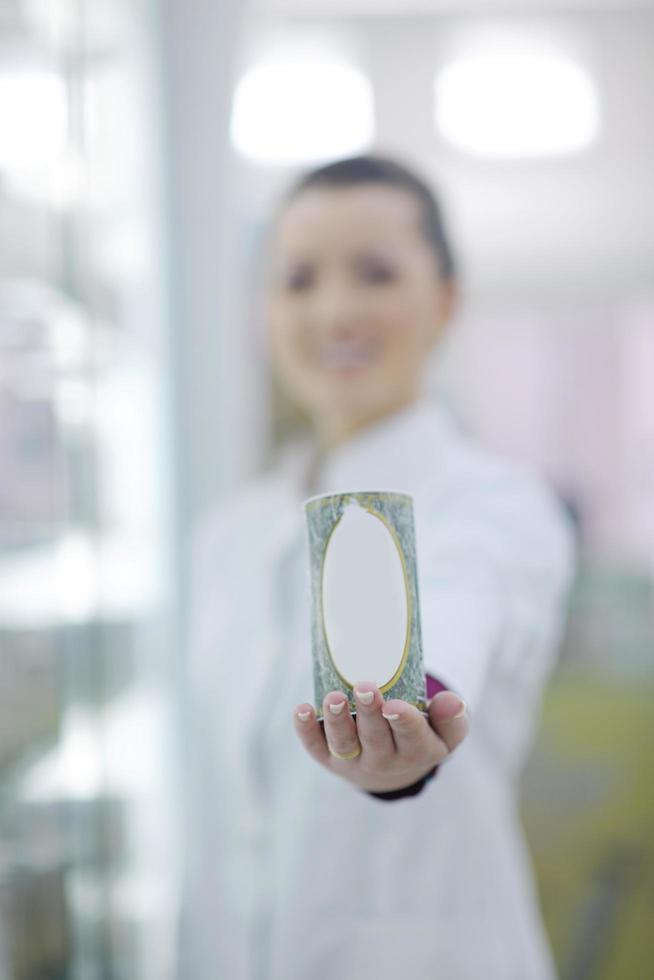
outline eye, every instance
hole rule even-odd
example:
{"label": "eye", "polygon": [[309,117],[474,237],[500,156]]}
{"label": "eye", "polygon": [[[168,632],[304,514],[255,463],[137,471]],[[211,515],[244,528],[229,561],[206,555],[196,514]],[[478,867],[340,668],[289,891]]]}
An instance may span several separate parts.
{"label": "eye", "polygon": [[365,259],[360,262],[359,267],[359,273],[361,277],[366,283],[375,284],[384,284],[392,282],[397,278],[397,271],[390,263],[376,259]]}
{"label": "eye", "polygon": [[308,266],[303,265],[290,270],[284,281],[285,288],[290,292],[301,292],[310,289],[314,283],[315,277],[314,271]]}

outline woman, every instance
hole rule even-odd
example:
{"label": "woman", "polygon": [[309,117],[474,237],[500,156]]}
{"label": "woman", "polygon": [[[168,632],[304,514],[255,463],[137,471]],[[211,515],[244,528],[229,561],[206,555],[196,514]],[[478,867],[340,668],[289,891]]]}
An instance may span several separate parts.
{"label": "woman", "polygon": [[[191,687],[194,733],[190,755],[192,798],[182,969],[185,980],[218,977],[234,980],[298,980],[392,978],[402,971],[450,980],[544,980],[553,976],[518,817],[516,782],[533,730],[542,685],[552,662],[571,565],[570,539],[559,508],[534,476],[477,448],[422,391],[426,363],[449,321],[455,293],[454,264],[437,204],[427,187],[402,165],[377,157],[360,157],[319,168],[297,184],[285,200],[274,229],[268,313],[271,358],[284,391],[310,418],[313,440],[288,450],[276,468],[209,513],[198,528],[194,550]],[[405,701],[386,702],[365,677],[356,686],[357,720],[352,720],[340,691],[326,696],[324,733],[312,704],[307,558],[301,502],[309,494],[361,488],[404,488],[414,495],[425,669],[444,690],[431,700],[428,721]]]}

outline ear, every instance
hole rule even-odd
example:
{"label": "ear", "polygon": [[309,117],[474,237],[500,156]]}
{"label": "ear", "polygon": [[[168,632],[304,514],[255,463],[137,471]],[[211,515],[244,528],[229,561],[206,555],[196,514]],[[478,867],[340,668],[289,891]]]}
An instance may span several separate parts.
{"label": "ear", "polygon": [[459,300],[459,290],[455,279],[439,280],[435,298],[435,307],[432,332],[429,341],[430,350],[440,341],[454,314]]}

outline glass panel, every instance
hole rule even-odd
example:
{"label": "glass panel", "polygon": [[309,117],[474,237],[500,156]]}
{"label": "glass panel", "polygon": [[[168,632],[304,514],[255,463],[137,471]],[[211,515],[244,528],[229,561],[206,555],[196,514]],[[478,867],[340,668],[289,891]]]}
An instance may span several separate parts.
{"label": "glass panel", "polygon": [[149,5],[115,0],[29,0],[2,7],[0,177],[1,281],[0,290],[0,642],[3,677],[0,701],[0,975],[25,980],[48,977],[161,977],[170,961],[174,894],[173,817],[167,801],[168,687],[172,616],[167,604],[172,533],[167,440],[167,325],[162,293],[157,138]]}

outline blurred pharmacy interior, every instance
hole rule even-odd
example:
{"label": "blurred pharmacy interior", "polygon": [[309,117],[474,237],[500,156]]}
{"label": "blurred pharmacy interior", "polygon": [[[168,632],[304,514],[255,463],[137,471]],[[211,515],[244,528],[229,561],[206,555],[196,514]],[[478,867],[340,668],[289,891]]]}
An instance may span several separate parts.
{"label": "blurred pharmacy interior", "polygon": [[185,539],[194,518],[210,500],[259,468],[286,422],[275,416],[256,284],[267,217],[288,179],[306,165],[374,147],[400,156],[430,178],[442,195],[464,272],[461,308],[432,380],[463,421],[489,445],[534,463],[546,473],[574,517],[580,540],[579,573],[560,662],[545,702],[540,736],[525,777],[525,816],[546,920],[563,980],[645,980],[654,957],[654,433],[654,2],[619,0],[263,0],[0,0],[0,980],[165,980],[173,974],[181,847],[178,786],[184,723]]}

